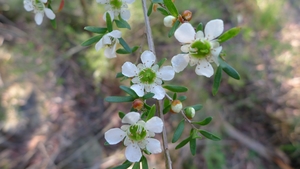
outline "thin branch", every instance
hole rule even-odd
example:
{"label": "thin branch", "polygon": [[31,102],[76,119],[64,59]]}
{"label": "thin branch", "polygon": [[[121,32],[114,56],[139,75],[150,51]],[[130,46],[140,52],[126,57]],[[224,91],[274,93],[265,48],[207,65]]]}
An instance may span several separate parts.
{"label": "thin branch", "polygon": [[[153,40],[152,35],[152,33],[148,16],[147,15],[147,9],[146,0],[142,0],[142,4],[144,16],[146,30],[147,40],[149,48],[150,52],[151,50],[155,55],[155,49]],[[172,163],[169,151],[168,146],[167,136],[165,126],[163,127],[162,136],[163,143],[165,158],[166,168],[168,169],[172,169]],[[165,124],[164,120],[163,111],[163,102],[164,101],[160,100],[158,102],[159,111],[159,115],[163,122],[163,124]]]}

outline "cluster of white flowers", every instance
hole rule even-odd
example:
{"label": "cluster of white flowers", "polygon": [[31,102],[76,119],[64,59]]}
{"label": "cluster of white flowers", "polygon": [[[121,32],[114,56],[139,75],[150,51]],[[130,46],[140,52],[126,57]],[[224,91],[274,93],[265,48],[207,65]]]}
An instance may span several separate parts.
{"label": "cluster of white flowers", "polygon": [[55,18],[55,15],[51,9],[45,7],[45,3],[47,3],[47,0],[25,0],[23,1],[25,10],[29,11],[33,11],[35,14],[35,21],[37,25],[39,25],[43,22],[44,12],[48,18],[52,20]]}
{"label": "cluster of white flowers", "polygon": [[109,13],[112,20],[114,20],[114,18],[119,16],[120,15],[122,19],[127,20],[125,21],[129,20],[130,16],[130,11],[128,9],[128,5],[126,4],[130,4],[134,2],[136,0],[96,0],[98,3],[103,4],[105,5],[105,9],[108,10],[104,13],[103,18],[106,22],[106,13]]}

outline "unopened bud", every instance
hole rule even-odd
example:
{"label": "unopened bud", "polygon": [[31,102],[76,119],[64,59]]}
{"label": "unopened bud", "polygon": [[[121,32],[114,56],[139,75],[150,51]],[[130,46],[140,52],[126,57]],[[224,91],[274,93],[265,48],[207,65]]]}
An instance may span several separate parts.
{"label": "unopened bud", "polygon": [[174,16],[170,15],[168,17],[167,15],[164,19],[164,25],[167,27],[172,27],[176,21],[176,18]]}
{"label": "unopened bud", "polygon": [[178,19],[180,22],[180,23],[184,23],[185,22],[184,18],[180,15],[179,14]]}
{"label": "unopened bud", "polygon": [[172,100],[171,108],[171,112],[176,113],[180,113],[180,111],[181,111],[183,106],[182,105],[181,101],[179,100],[174,100],[173,102]]}
{"label": "unopened bud", "polygon": [[137,110],[141,110],[143,108],[144,104],[144,102],[140,99],[135,99],[133,102],[133,103],[132,107]]}
{"label": "unopened bud", "polygon": [[188,10],[185,10],[182,14],[182,18],[187,21],[190,21],[192,18],[192,12]]}
{"label": "unopened bud", "polygon": [[195,115],[195,109],[192,107],[187,107],[185,110],[185,114],[187,118],[191,120]]}
{"label": "unopened bud", "polygon": [[158,7],[158,4],[154,3],[156,4],[153,4],[153,11],[156,12]]}

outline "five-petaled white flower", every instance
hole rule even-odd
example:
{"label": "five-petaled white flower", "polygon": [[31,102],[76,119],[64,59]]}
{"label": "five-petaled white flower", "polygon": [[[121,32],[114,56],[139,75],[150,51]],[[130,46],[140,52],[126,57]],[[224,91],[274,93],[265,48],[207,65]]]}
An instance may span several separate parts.
{"label": "five-petaled white flower", "polygon": [[130,4],[134,2],[136,0],[96,0],[97,2],[101,4],[105,4],[105,9],[108,11],[104,13],[103,18],[106,22],[106,13],[108,12],[110,14],[111,20],[114,20],[114,18],[119,16],[120,13],[121,18],[127,21],[130,17],[130,10],[129,12],[127,3]]}
{"label": "five-petaled white flower", "polygon": [[210,62],[215,62],[219,67],[218,57],[222,49],[216,38],[221,35],[224,29],[223,21],[219,19],[215,19],[208,22],[205,27],[204,32],[200,31],[196,33],[193,27],[190,23],[184,23],[176,30],[174,35],[177,40],[183,44],[181,51],[187,54],[179,54],[174,56],[171,61],[175,71],[177,73],[185,69],[188,63],[192,66],[197,65],[195,71],[197,75],[203,75],[207,77],[211,77],[214,72],[213,68]]}
{"label": "five-petaled white flower", "polygon": [[137,66],[130,62],[125,62],[122,66],[122,74],[133,79],[131,80],[133,84],[131,87],[137,94],[138,96],[142,97],[145,93],[146,90],[146,92],[150,92],[156,94],[152,97],[159,100],[163,99],[166,93],[162,86],[161,87],[163,80],[168,81],[173,79],[175,74],[175,73],[172,66],[164,66],[160,67],[156,64],[154,64],[156,57],[151,51],[144,51],[141,56],[141,61],[143,62],[137,65]]}
{"label": "five-petaled white flower", "polygon": [[44,3],[47,3],[47,0],[24,0],[23,3],[24,3],[24,7],[26,10],[27,11],[33,11],[35,14],[35,21],[37,25],[39,25],[43,22],[44,12],[48,18],[52,20],[55,18],[55,15],[51,9],[47,8],[46,8]]}
{"label": "five-petaled white flower", "polygon": [[97,51],[101,49],[102,48],[106,47],[104,51],[104,55],[108,58],[115,58],[116,56],[116,46],[119,42],[118,38],[121,38],[121,32],[118,30],[113,30],[113,31],[106,34],[96,43],[95,48]]}
{"label": "five-petaled white flower", "polygon": [[122,141],[125,137],[124,144],[126,147],[125,153],[125,157],[131,162],[139,162],[142,156],[141,149],[146,150],[153,154],[160,153],[162,151],[161,146],[159,140],[150,137],[154,137],[155,133],[161,133],[163,128],[163,122],[159,117],[155,116],[150,119],[146,122],[140,119],[140,114],[136,112],[130,112],[124,116],[121,123],[127,123],[130,125],[124,125],[119,128],[113,128],[109,130],[105,133],[105,139],[109,144],[114,145]]}

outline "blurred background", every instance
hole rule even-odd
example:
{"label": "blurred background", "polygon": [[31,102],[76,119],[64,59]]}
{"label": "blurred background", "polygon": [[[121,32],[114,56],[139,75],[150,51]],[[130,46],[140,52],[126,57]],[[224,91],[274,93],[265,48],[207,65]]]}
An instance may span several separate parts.
{"label": "blurred background", "polygon": [[[36,25],[33,13],[25,11],[22,0],[0,0],[0,169],[7,169],[49,169],[99,169],[111,168],[124,162],[124,147],[121,143],[114,146],[104,146],[103,133],[113,127],[119,127],[121,123],[117,111],[129,112],[131,104],[111,104],[104,101],[105,97],[113,95],[126,95],[118,87],[122,84],[129,85],[128,81],[121,81],[114,77],[125,61],[136,61],[142,51],[148,49],[147,45],[140,1],[135,1],[130,7],[132,15],[129,21],[132,30],[122,30],[123,37],[130,46],[142,46],[134,55],[120,55],[114,59],[108,59],[103,56],[103,51],[95,52],[94,45],[82,48],[81,43],[94,35],[82,29],[86,26],[105,26],[102,16],[105,9],[93,0],[83,0],[65,1],[64,9],[57,13],[60,1],[53,1],[52,5],[56,15],[57,29],[53,29],[48,18],[44,17],[41,27]],[[194,72],[194,67],[190,67],[182,73],[176,74],[173,84],[189,86],[184,105],[202,104],[203,108],[197,112],[195,120],[200,120],[211,115],[214,119],[211,124],[203,128],[223,138],[217,142],[206,139],[197,141],[197,152],[195,156],[191,156],[188,145],[179,150],[174,150],[177,143],[169,145],[175,169],[300,169],[300,38],[300,0],[190,0],[174,1],[180,13],[187,9],[193,12],[192,24],[196,26],[201,22],[205,24],[210,20],[218,18],[224,20],[225,30],[238,26],[242,27],[242,32],[231,40],[222,44],[226,61],[234,67],[241,75],[241,80],[234,80],[224,73],[219,93],[213,97],[211,93],[213,78],[198,77]],[[167,65],[174,55],[180,52],[178,40],[166,37],[169,29],[163,26],[163,16],[155,11],[150,18],[154,36],[157,58],[168,58]],[[171,143],[172,134],[181,117],[173,114],[167,114],[165,118],[168,136]],[[150,168],[164,169],[163,154],[147,156]],[[189,125],[186,130],[182,139],[189,135]]]}

